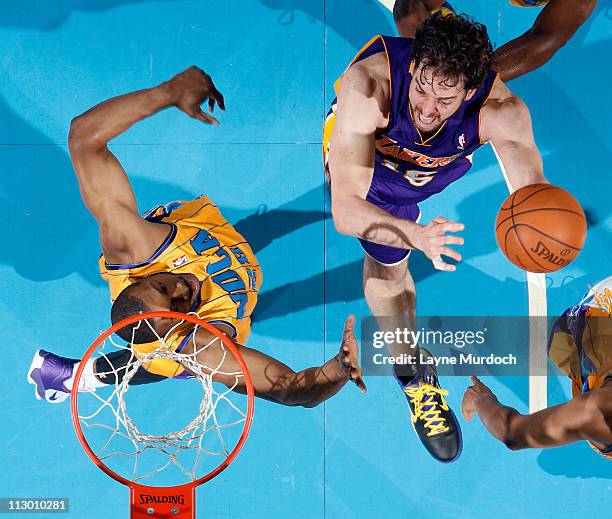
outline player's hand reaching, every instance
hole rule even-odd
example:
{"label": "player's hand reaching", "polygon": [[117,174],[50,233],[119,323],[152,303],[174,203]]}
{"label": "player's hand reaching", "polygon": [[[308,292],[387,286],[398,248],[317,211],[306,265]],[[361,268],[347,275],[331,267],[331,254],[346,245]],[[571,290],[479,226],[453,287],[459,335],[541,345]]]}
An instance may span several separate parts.
{"label": "player's hand reaching", "polygon": [[355,315],[350,315],[345,322],[342,342],[338,356],[338,360],[341,368],[345,373],[348,379],[355,383],[364,394],[367,390],[365,384],[362,378],[362,371],[359,362],[359,347],[354,333]]}
{"label": "player's hand reaching", "polygon": [[175,76],[163,85],[167,90],[171,98],[172,104],[188,115],[205,123],[210,124],[218,125],[219,121],[215,118],[202,110],[201,105],[207,100],[208,110],[211,114],[214,110],[215,102],[224,111],[225,107],[223,95],[218,91],[213,82],[211,77],[198,67],[192,66]]}
{"label": "player's hand reaching", "polygon": [[464,230],[464,225],[460,223],[450,221],[440,216],[435,218],[426,225],[421,225],[419,230],[413,239],[413,243],[416,249],[421,250],[432,262],[435,268],[439,270],[450,271],[455,271],[456,267],[443,261],[441,257],[443,255],[460,262],[463,256],[447,245],[462,245],[464,241],[463,237],[445,234],[448,232],[458,232]]}
{"label": "player's hand reaching", "polygon": [[490,389],[475,376],[470,376],[473,385],[468,387],[465,391],[461,406],[462,414],[467,421],[471,421],[475,413],[478,413],[479,403],[482,398],[491,398],[496,400],[495,396]]}

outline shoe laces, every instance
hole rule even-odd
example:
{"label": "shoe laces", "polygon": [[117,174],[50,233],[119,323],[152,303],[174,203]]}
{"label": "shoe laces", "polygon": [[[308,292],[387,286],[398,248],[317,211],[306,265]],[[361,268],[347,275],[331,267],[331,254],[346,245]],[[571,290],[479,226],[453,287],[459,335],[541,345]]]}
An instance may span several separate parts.
{"label": "shoe laces", "polygon": [[448,391],[439,388],[430,384],[422,383],[414,387],[406,387],[404,390],[414,408],[412,412],[413,416],[413,422],[420,419],[425,422],[425,428],[429,429],[428,436],[432,436],[449,431],[449,427],[445,425],[446,419],[441,416],[442,409],[439,408],[440,403],[437,398],[440,397],[441,405],[444,410],[449,410],[443,397],[448,395]]}

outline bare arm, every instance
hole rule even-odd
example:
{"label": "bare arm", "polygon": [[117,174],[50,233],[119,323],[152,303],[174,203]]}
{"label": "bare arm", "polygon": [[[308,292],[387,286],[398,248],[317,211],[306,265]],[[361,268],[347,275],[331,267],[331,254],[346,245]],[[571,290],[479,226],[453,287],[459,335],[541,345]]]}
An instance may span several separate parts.
{"label": "bare arm", "polygon": [[[361,390],[366,392],[358,362],[358,346],[354,333],[354,316],[346,320],[342,343],[339,353],[321,366],[309,368],[296,372],[281,362],[257,350],[236,344],[249,369],[254,386],[255,396],[284,405],[293,406],[313,407],[332,397],[350,380],[356,383]],[[219,369],[227,373],[242,372],[238,362],[232,355],[224,353],[219,340],[211,342],[216,337],[205,330],[199,329],[196,335],[196,342],[199,349],[197,356],[199,362],[205,366],[219,366]],[[246,393],[246,388],[243,378],[231,375],[215,374],[214,379],[239,392]],[[191,349],[185,348],[185,352],[194,351],[190,344]],[[206,349],[201,348],[210,344]]]}
{"label": "bare arm", "polygon": [[[338,94],[338,105],[335,124],[330,143],[330,163],[332,202],[332,214],[336,228],[341,233],[364,239],[375,243],[401,248],[415,248],[423,251],[430,259],[439,258],[441,253],[460,261],[460,255],[445,245],[464,243],[460,237],[445,236],[445,232],[456,232],[463,229],[463,225],[447,221],[440,217],[426,226],[393,216],[365,199],[373,177],[375,150],[375,135],[377,128],[386,126],[385,105],[388,101],[381,86],[385,79],[374,77],[366,67],[357,64],[352,66],[344,75]],[[454,266],[436,261],[436,268],[454,271]]]}
{"label": "bare arm", "polygon": [[[377,80],[364,65],[355,64],[344,74],[338,94],[336,120],[331,139],[329,160],[331,176],[332,204],[332,213],[336,228],[339,232],[385,245],[407,248],[413,248],[410,234],[417,228],[416,224],[393,216],[367,201],[366,198],[373,175],[375,150],[375,135],[377,128],[385,125],[384,105],[386,101]],[[376,60],[383,57],[375,56]]]}
{"label": "bare arm", "polygon": [[508,181],[513,191],[530,184],[547,182],[544,176],[542,159],[534,139],[530,115],[527,107],[521,99],[511,94],[505,86],[498,82],[494,88],[498,97],[490,99],[482,109],[480,124],[481,140],[490,141],[500,161]]}
{"label": "bare arm", "polygon": [[217,100],[223,108],[223,99],[207,76],[197,68],[193,67],[157,87],[116,97],[94,107],[72,121],[69,137],[69,151],[79,184],[82,197],[87,207],[99,224],[101,244],[106,257],[110,261],[134,261],[146,259],[160,244],[169,230],[163,226],[150,223],[140,218],[134,193],[128,178],[120,163],[108,148],[108,142],[125,131],[135,123],[168,107],[175,106],[203,122],[218,123],[214,118],[202,112],[199,105],[207,98]]}
{"label": "bare arm", "polygon": [[510,41],[496,50],[493,57],[492,68],[498,72],[501,78],[505,81],[521,76],[541,66],[549,60],[560,48],[564,46],[577,30],[589,17],[597,4],[597,0],[550,0],[537,18],[532,28],[522,35]]}
{"label": "bare arm", "polygon": [[393,16],[396,27],[400,36],[408,38],[414,38],[417,29],[430,15],[432,11],[443,4],[445,0],[396,0],[393,5]]}
{"label": "bare arm", "polygon": [[558,446],[582,440],[598,441],[605,445],[610,443],[612,432],[606,422],[600,401],[600,396],[594,392],[579,396],[566,403],[545,409],[530,415],[522,415],[512,408],[501,405],[493,393],[475,377],[471,377],[474,384],[466,390],[462,404],[462,411],[468,422],[476,412],[486,429],[495,437],[512,450],[528,448],[541,448]]}

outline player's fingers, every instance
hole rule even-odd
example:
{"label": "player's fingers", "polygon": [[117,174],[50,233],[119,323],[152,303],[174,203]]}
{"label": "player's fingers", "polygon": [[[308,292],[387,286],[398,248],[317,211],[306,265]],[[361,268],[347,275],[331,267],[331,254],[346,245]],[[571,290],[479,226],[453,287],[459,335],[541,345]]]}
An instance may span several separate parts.
{"label": "player's fingers", "polygon": [[455,260],[456,261],[460,261],[463,259],[462,258],[461,254],[449,247],[443,247],[440,249],[440,253]]}
{"label": "player's fingers", "polygon": [[466,421],[470,422],[472,420],[473,416],[473,412],[469,411],[467,408],[462,405],[461,409],[463,417],[464,417]]}
{"label": "player's fingers", "polygon": [[351,341],[351,342],[355,340],[354,336],[354,332],[355,316],[351,314],[346,320],[344,324],[343,341]]}
{"label": "player's fingers", "polygon": [[361,392],[365,394],[367,391],[367,389],[362,377],[359,375],[358,377],[354,379],[354,382],[358,387],[361,391]]}
{"label": "player's fingers", "polygon": [[442,238],[442,243],[445,244],[463,245],[464,243],[464,238],[459,236],[451,235],[444,235]]}
{"label": "player's fingers", "polygon": [[208,109],[210,113],[213,113],[214,111],[215,101],[213,98],[209,98],[208,101]]}
{"label": "player's fingers", "polygon": [[199,108],[193,111],[192,117],[201,121],[207,124],[218,125],[219,125],[219,121],[215,118],[210,115],[205,113]]}
{"label": "player's fingers", "polygon": [[353,331],[355,322],[355,316],[352,314],[350,314],[345,321],[344,326],[344,331]]}
{"label": "player's fingers", "polygon": [[450,272],[456,270],[456,266],[446,263],[442,260],[440,256],[435,256],[432,260],[433,265],[436,270],[446,271]]}
{"label": "player's fingers", "polygon": [[431,221],[439,224],[449,222],[449,220],[442,216],[437,216]]}
{"label": "player's fingers", "polygon": [[473,414],[469,409],[469,402],[471,397],[470,394],[472,387],[468,387],[464,394],[461,404],[461,410],[462,414],[467,421],[471,421]]}
{"label": "player's fingers", "polygon": [[483,390],[483,389],[487,390],[488,388],[488,386],[487,386],[479,380],[476,376],[472,376],[471,378],[474,385],[475,390]]}
{"label": "player's fingers", "polygon": [[436,227],[436,234],[443,234],[447,232],[458,232],[464,230],[465,227],[464,224],[455,222],[447,221],[449,222],[443,223]]}
{"label": "player's fingers", "polygon": [[226,108],[224,100],[224,96],[215,88],[213,95],[214,100],[215,100],[220,108],[225,111],[227,109]]}

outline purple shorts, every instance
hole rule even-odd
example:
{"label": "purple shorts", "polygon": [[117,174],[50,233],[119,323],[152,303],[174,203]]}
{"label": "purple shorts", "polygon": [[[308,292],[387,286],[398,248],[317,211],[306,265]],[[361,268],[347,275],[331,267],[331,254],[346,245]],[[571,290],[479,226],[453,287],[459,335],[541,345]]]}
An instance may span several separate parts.
{"label": "purple shorts", "polygon": [[[366,254],[379,263],[386,266],[392,266],[400,263],[407,259],[411,253],[411,249],[404,249],[373,243],[366,240],[358,239]],[[420,218],[420,210],[417,204],[411,205],[401,206],[386,204],[380,201],[371,201],[368,193],[367,200],[394,216],[414,222],[418,222]]]}
{"label": "purple shorts", "polygon": [[[395,203],[391,203],[387,200],[393,199],[393,185],[382,182],[374,175],[370,188],[366,197],[367,201],[391,214],[391,215],[417,223],[420,219],[421,214],[420,209],[417,203],[399,205]],[[411,249],[398,248],[374,243],[362,239],[358,239],[362,247],[367,255],[379,263],[386,266],[394,266],[406,260],[411,253]],[[331,184],[330,174],[327,163],[325,163],[325,174],[328,185]]]}

